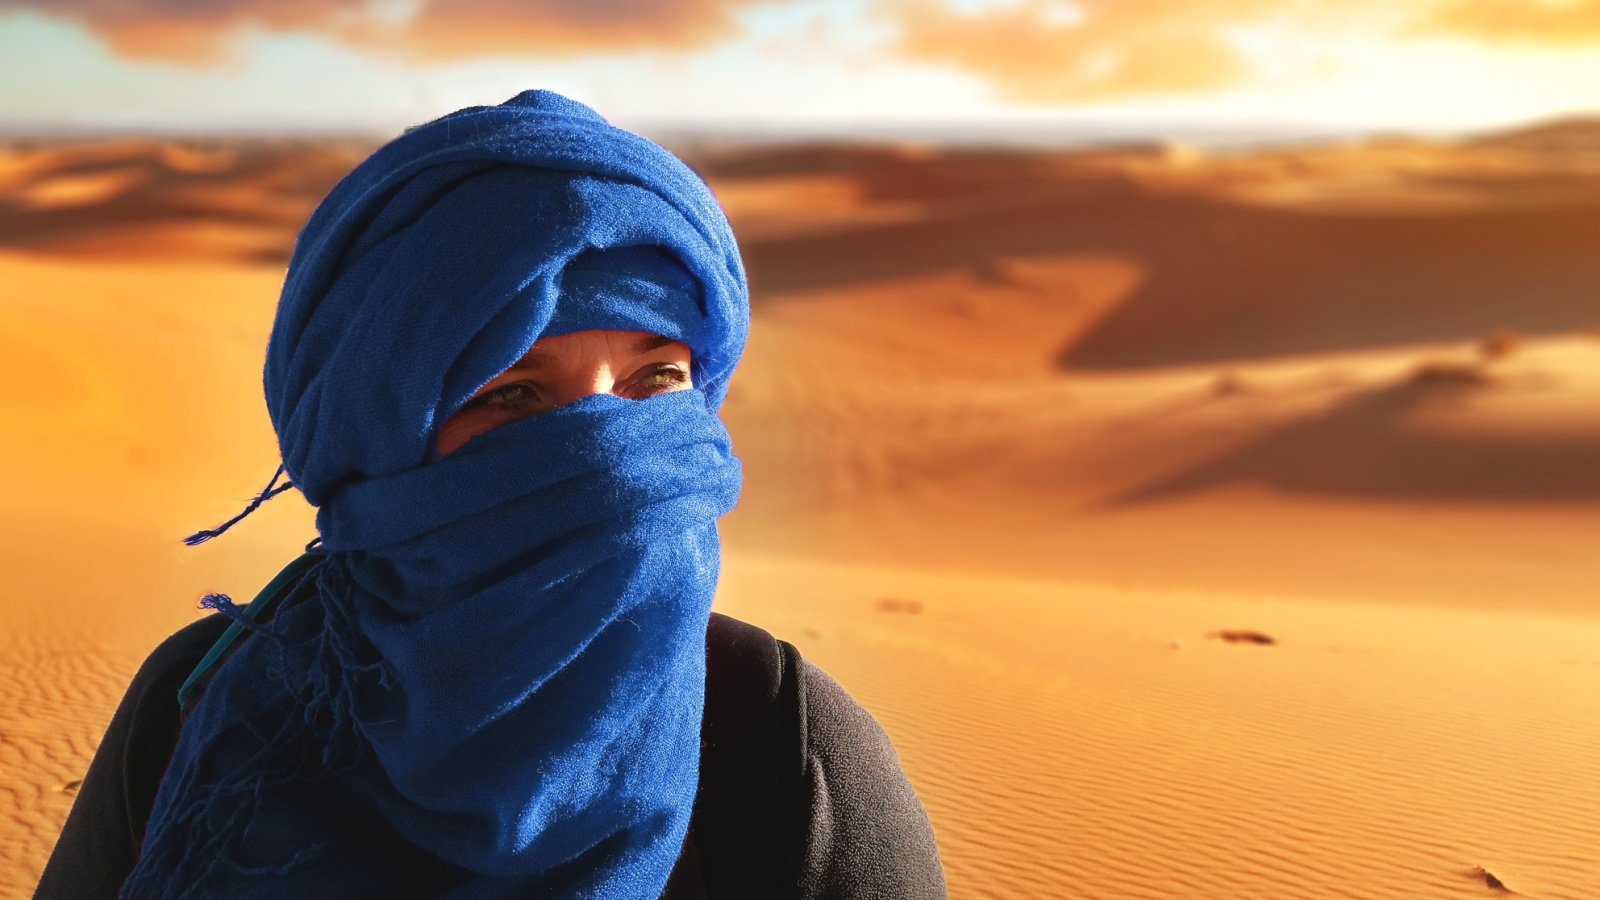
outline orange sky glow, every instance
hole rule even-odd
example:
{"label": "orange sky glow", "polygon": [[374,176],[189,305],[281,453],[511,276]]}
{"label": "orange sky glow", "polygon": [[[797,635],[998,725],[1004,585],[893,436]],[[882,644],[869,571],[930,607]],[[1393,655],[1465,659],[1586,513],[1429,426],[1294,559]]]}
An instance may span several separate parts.
{"label": "orange sky glow", "polygon": [[0,86],[0,122],[77,125],[96,123],[322,125],[338,123],[387,128],[538,85],[563,89],[627,119],[658,122],[1031,123],[1113,120],[1323,123],[1329,127],[1469,128],[1600,110],[1600,0],[1209,0],[798,0],[605,0],[213,0],[0,0],[0,52],[10,76]]}

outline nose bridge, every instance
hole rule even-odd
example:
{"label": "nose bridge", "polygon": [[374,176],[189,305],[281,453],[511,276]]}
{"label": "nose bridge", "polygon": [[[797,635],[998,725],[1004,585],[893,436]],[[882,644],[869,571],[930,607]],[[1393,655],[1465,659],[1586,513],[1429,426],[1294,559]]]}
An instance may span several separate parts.
{"label": "nose bridge", "polygon": [[601,357],[585,368],[585,379],[587,383],[587,394],[609,392],[614,388],[615,376],[608,357]]}
{"label": "nose bridge", "polygon": [[556,389],[558,403],[571,402],[585,396],[613,391],[615,384],[615,374],[612,370],[610,355],[597,348],[597,352],[587,353],[575,364],[561,372]]}

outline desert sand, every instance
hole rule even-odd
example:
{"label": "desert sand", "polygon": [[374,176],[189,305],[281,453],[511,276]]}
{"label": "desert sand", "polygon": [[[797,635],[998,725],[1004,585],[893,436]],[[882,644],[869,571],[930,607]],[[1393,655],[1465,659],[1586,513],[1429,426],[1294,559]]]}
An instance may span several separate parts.
{"label": "desert sand", "polygon": [[[953,897],[1600,897],[1600,440],[1600,125],[1574,121],[1451,145],[1405,140],[1219,153],[1168,145],[1047,153],[832,146],[699,148],[691,159],[711,180],[743,240],[753,288],[753,337],[724,412],[747,475],[742,502],[722,527],[727,549],[717,608],[767,627],[841,680],[885,725],[933,819]],[[278,461],[259,386],[262,351],[294,231],[326,188],[370,147],[286,142],[203,146],[141,139],[73,145],[15,143],[0,149],[0,387],[9,584],[0,601],[0,897],[28,896],[110,712],[142,657],[216,589],[246,600],[314,534],[311,510],[291,491],[199,549],[178,539],[229,517],[266,484]]]}

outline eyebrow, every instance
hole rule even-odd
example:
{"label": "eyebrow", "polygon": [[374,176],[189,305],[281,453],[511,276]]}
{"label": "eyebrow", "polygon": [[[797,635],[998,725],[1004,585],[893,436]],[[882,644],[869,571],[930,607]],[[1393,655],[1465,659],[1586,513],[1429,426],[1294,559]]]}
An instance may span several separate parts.
{"label": "eyebrow", "polygon": [[674,343],[674,339],[658,335],[648,335],[635,341],[630,348],[633,353],[644,353]]}
{"label": "eyebrow", "polygon": [[541,355],[534,355],[530,353],[521,358],[512,364],[506,371],[511,372],[534,370],[542,368],[548,359]]}
{"label": "eyebrow", "polygon": [[[663,347],[676,342],[673,338],[653,334],[637,339],[629,346],[629,350],[634,353],[643,353]],[[536,370],[545,366],[548,361],[548,355],[535,351],[531,351],[510,366],[506,371],[523,371]]]}

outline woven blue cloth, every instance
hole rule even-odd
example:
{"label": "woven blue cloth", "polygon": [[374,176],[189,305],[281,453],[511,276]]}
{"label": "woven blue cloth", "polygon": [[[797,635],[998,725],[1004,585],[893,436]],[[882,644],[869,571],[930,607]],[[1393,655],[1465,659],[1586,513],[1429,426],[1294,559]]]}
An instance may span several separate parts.
{"label": "woven blue cloth", "polygon": [[[560,95],[531,90],[497,106],[467,108],[406,132],[356,167],[317,208],[298,238],[267,350],[265,389],[288,477],[316,507],[322,555],[299,596],[221,663],[184,725],[124,897],[658,897],[680,852],[697,788],[706,624],[720,562],[716,520],[736,504],[742,472],[717,414],[749,329],[746,283],[728,222],[702,180],[669,153]],[[482,433],[442,459],[432,448],[439,424],[543,336],[591,328],[646,329],[690,344],[695,388],[632,401],[603,393]]]}

